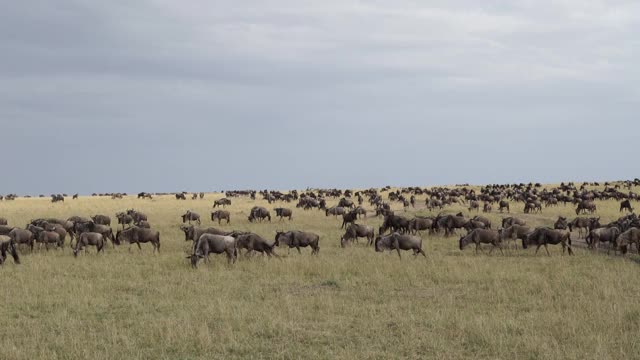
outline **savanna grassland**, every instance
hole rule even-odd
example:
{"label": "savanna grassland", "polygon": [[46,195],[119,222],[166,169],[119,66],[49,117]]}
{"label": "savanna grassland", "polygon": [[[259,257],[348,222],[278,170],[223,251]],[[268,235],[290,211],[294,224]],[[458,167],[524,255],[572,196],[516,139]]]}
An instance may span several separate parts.
{"label": "savanna grassland", "polygon": [[[0,271],[0,359],[158,359],[263,358],[310,359],[414,358],[561,359],[619,359],[640,358],[640,259],[634,250],[624,257],[597,253],[575,246],[574,257],[562,256],[561,246],[550,246],[551,258],[531,248],[476,255],[472,246],[460,252],[457,238],[422,234],[427,258],[376,252],[363,243],[340,249],[341,221],[318,210],[303,211],[292,205],[233,197],[231,225],[216,225],[209,220],[212,203],[223,194],[207,194],[204,200],[177,201],[172,195],[143,200],[130,196],[120,200],[93,197],[67,198],[64,204],[52,204],[49,199],[22,199],[0,202],[0,217],[7,217],[10,225],[23,227],[31,218],[102,214],[111,215],[115,231],[115,213],[132,207],[147,214],[152,227],[161,233],[161,252],[155,256],[147,243],[141,252],[126,244],[114,249],[110,242],[104,254],[96,255],[94,247],[74,258],[68,246],[63,250],[21,251],[22,265],[15,265],[10,257]],[[277,230],[297,229],[320,233],[320,254],[313,257],[307,247],[302,254],[282,248],[276,250],[283,258],[241,257],[235,265],[229,266],[224,255],[212,256],[212,261],[193,270],[185,257],[192,243],[185,242],[179,215],[189,208],[203,216],[203,226],[252,231],[272,240]],[[544,208],[542,215],[522,215],[523,203],[511,203],[511,211],[534,225],[551,225],[558,215],[575,217],[573,205]],[[281,206],[294,208],[294,221],[247,222],[248,210],[256,204],[270,209]],[[618,201],[596,201],[602,224],[620,217]],[[405,216],[433,214],[424,209],[424,196],[419,196],[417,209],[408,210]],[[371,214],[361,222],[378,227],[382,220]],[[503,215],[494,212],[488,215],[496,228]],[[445,211],[470,213],[462,206],[453,206]],[[402,205],[395,204],[395,213],[403,215]],[[335,205],[339,199],[328,199],[328,205]]]}

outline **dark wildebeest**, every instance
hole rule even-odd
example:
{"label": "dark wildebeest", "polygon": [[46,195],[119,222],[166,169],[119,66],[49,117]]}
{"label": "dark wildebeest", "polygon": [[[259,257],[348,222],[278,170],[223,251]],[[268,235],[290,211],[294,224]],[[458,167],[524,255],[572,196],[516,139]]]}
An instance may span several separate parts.
{"label": "dark wildebeest", "polygon": [[215,200],[214,203],[213,208],[215,208],[219,206],[221,206],[225,209],[226,205],[231,205],[231,200],[230,200],[226,198],[221,198],[223,199]]}
{"label": "dark wildebeest", "polygon": [[422,248],[422,240],[420,237],[412,235],[400,234],[396,232],[385,236],[378,235],[375,240],[375,252],[383,252],[386,250],[391,251],[396,250],[401,260],[401,255],[400,250],[412,250],[414,255],[422,254],[426,259],[426,255]]}
{"label": "dark wildebeest", "polygon": [[219,254],[226,253],[229,264],[235,263],[238,254],[237,243],[235,238],[231,236],[227,236],[210,234],[202,234],[194,246],[194,250],[193,255],[186,257],[191,260],[191,264],[193,268],[197,268],[197,263],[200,258],[204,258],[206,262],[210,253]]}
{"label": "dark wildebeest", "polygon": [[634,210],[631,206],[630,200],[626,199],[627,200],[622,201],[620,205],[620,212],[623,212],[621,211],[626,210],[632,213]]}
{"label": "dark wildebeest", "polygon": [[250,215],[248,217],[249,222],[253,222],[255,220],[262,222],[266,217],[269,221],[271,221],[271,217],[270,212],[265,208],[256,206],[251,209]]}
{"label": "dark wildebeest", "polygon": [[508,211],[506,212],[510,212],[510,207],[509,202],[505,200],[501,200],[499,203],[499,211],[502,213],[505,208]]}
{"label": "dark wildebeest", "polygon": [[409,223],[409,231],[414,235],[418,233],[423,230],[428,230],[432,231],[433,223],[434,219],[431,217],[422,217],[416,216],[415,218],[410,220]]}
{"label": "dark wildebeest", "polygon": [[359,206],[354,209],[354,210],[358,215],[360,218],[360,215],[364,216],[366,219],[367,215],[367,210],[362,207],[363,206]]}
{"label": "dark wildebeest", "polygon": [[53,203],[60,202],[64,202],[64,198],[63,196],[59,194],[56,194],[51,196],[51,202]]}
{"label": "dark wildebeest", "polygon": [[461,213],[454,215],[447,215],[443,216],[439,214],[434,222],[434,228],[437,232],[441,228],[445,228],[445,236],[451,235],[457,229],[462,229],[468,221]]}
{"label": "dark wildebeest", "polygon": [[335,216],[342,215],[345,213],[345,209],[342,207],[332,207],[325,210],[325,215],[327,216],[331,215]]}
{"label": "dark wildebeest", "polygon": [[542,212],[542,206],[541,202],[537,201],[533,201],[535,202],[527,202],[525,205],[524,209],[524,213],[538,213]]}
{"label": "dark wildebeest", "polygon": [[287,232],[277,232],[275,238],[275,242],[276,246],[280,246],[280,243],[286,244],[289,248],[296,248],[301,254],[300,247],[306,247],[308,246],[312,248],[312,254],[319,254],[319,235],[312,233],[308,232],[296,231],[289,231]]}
{"label": "dark wildebeest", "polygon": [[111,219],[109,216],[103,215],[96,215],[91,217],[94,223],[102,225],[111,225]]}
{"label": "dark wildebeest", "polygon": [[514,224],[514,225],[499,230],[501,241],[507,241],[511,240],[514,242],[514,246],[517,250],[517,244],[516,240],[518,239],[522,240],[531,232],[531,228],[529,226],[523,225]]}
{"label": "dark wildebeest", "polygon": [[120,244],[114,236],[112,228],[110,226],[106,225],[97,224],[92,221],[87,222],[77,222],[74,227],[74,232],[78,238],[82,233],[89,232],[93,232],[102,234],[104,240],[111,240],[113,247]]}
{"label": "dark wildebeest", "polygon": [[547,245],[549,244],[554,245],[561,244],[563,248],[563,255],[568,248],[569,255],[573,255],[573,252],[571,248],[571,243],[570,232],[564,232],[543,227],[537,228],[522,241],[523,248],[526,249],[530,246],[536,245],[537,246],[535,254],[537,254],[541,246],[544,246],[547,253],[550,256]]}
{"label": "dark wildebeest", "polygon": [[207,233],[217,235],[228,235],[228,233],[222,230],[217,229],[212,227],[206,228],[202,228],[192,225],[181,225],[180,228],[185,234],[185,241],[193,240],[195,244],[202,234]]}
{"label": "dark wildebeest", "polygon": [[76,245],[73,251],[73,255],[77,257],[78,252],[84,248],[86,254],[88,246],[95,246],[97,249],[97,253],[103,251],[104,243],[104,238],[102,234],[94,232],[85,232],[79,235],[77,240]]}
{"label": "dark wildebeest", "polygon": [[227,221],[226,222],[228,225],[230,222],[230,212],[225,210],[218,210],[211,213],[211,221],[215,221],[217,218],[219,225],[223,219]]}
{"label": "dark wildebeest", "polygon": [[341,229],[346,227],[348,223],[349,224],[354,224],[358,217],[358,213],[354,210],[355,211],[351,211],[342,215],[343,221],[341,227]]}
{"label": "dark wildebeest", "polygon": [[567,217],[559,216],[557,221],[554,224],[554,229],[559,230],[566,230],[568,227]]}
{"label": "dark wildebeest", "polygon": [[345,233],[341,238],[341,247],[345,247],[348,242],[357,242],[357,238],[367,238],[367,245],[372,245],[374,238],[374,229],[372,226],[357,224],[353,223],[348,225],[346,229]]}
{"label": "dark wildebeest", "polygon": [[502,228],[506,228],[511,226],[514,225],[526,225],[526,221],[515,217],[507,217],[502,220]]}
{"label": "dark wildebeest", "polygon": [[138,193],[137,197],[138,199],[143,198],[143,199],[145,198],[152,199],[152,195],[149,193],[143,192],[139,192],[141,193]]}
{"label": "dark wildebeest", "polygon": [[159,232],[149,229],[134,226],[124,230],[118,230],[116,234],[116,243],[128,242],[130,245],[129,250],[131,250],[131,244],[136,243],[141,252],[141,247],[140,243],[146,243],[148,242],[152,244],[154,249],[153,252],[159,252],[160,248],[160,236]]}
{"label": "dark wildebeest", "polygon": [[580,216],[580,213],[586,213],[588,212],[592,214],[597,211],[597,209],[596,205],[593,201],[587,200],[582,200],[578,205],[576,209],[576,214]]}
{"label": "dark wildebeest", "polygon": [[410,231],[409,224],[410,226],[410,220],[404,217],[395,215],[387,215],[384,219],[383,223],[379,229],[379,235],[384,234],[388,229],[392,232],[398,232],[403,234]]}
{"label": "dark wildebeest", "polygon": [[492,227],[492,225],[491,220],[483,216],[476,215],[472,220],[476,221],[481,222],[484,224],[486,229],[491,229]]}
{"label": "dark wildebeest", "polygon": [[275,208],[274,210],[276,214],[277,217],[280,217],[280,221],[281,220],[286,217],[291,221],[292,219],[292,210],[287,208]]}
{"label": "dark wildebeest", "polygon": [[34,235],[36,240],[40,245],[45,244],[46,251],[48,251],[49,244],[55,244],[59,247],[63,246],[61,245],[60,235],[56,232],[52,231],[48,231],[41,227],[32,224],[27,225],[27,230],[31,231]]}
{"label": "dark wildebeest", "polygon": [[475,200],[471,200],[470,203],[468,210],[471,212],[473,210],[475,210],[479,212],[480,207],[478,201]]}
{"label": "dark wildebeest", "polygon": [[610,243],[610,248],[615,246],[616,240],[621,233],[620,229],[615,226],[611,227],[603,228],[598,228],[590,230],[587,236],[586,240],[589,245],[589,248],[594,249],[598,249],[600,242],[606,242]]}
{"label": "dark wildebeest", "polygon": [[502,244],[500,235],[498,231],[492,230],[480,229],[476,229],[471,232],[465,236],[461,236],[459,243],[459,247],[461,251],[468,245],[472,243],[476,244],[476,253],[478,253],[478,250],[483,251],[481,245],[483,243],[488,244],[492,244],[493,246],[490,251],[490,254],[495,248],[499,248],[502,254],[504,255],[502,248]]}
{"label": "dark wildebeest", "polygon": [[186,195],[183,193],[176,193],[175,196],[176,199],[179,200],[186,200]]}
{"label": "dark wildebeest", "polygon": [[131,216],[133,218],[134,222],[139,222],[143,220],[146,221],[148,221],[148,219],[146,215],[145,214],[135,210],[131,209],[129,209],[128,211],[127,209],[127,214]]}
{"label": "dark wildebeest", "polygon": [[191,211],[192,210],[187,210],[185,214],[181,215],[182,221],[184,223],[188,222],[190,225],[191,221],[197,222],[199,226],[201,224],[200,215],[196,213]]}
{"label": "dark wildebeest", "polygon": [[232,236],[236,238],[238,250],[243,249],[247,250],[245,256],[247,256],[254,251],[261,252],[264,256],[265,252],[269,257],[273,256],[280,257],[274,252],[275,242],[276,241],[270,242],[259,235],[254,233],[248,233],[232,234]]}
{"label": "dark wildebeest", "polygon": [[11,237],[4,235],[0,235],[0,266],[6,261],[8,252],[13,258],[15,264],[20,264],[20,260],[18,254],[16,250],[16,243]]}
{"label": "dark wildebeest", "polygon": [[31,251],[33,251],[35,236],[32,232],[26,229],[12,228],[8,235],[16,244],[24,244],[29,246]]}
{"label": "dark wildebeest", "polygon": [[72,198],[73,200],[78,199],[79,195],[79,193],[78,195],[77,193],[73,195]]}
{"label": "dark wildebeest", "polygon": [[116,215],[118,222],[118,224],[122,224],[124,230],[125,226],[126,225],[131,225],[134,221],[133,217],[131,215],[123,213],[117,213]]}
{"label": "dark wildebeest", "polygon": [[600,227],[599,222],[599,218],[590,218],[578,217],[573,220],[567,224],[570,232],[574,232],[574,229],[578,229],[578,235],[579,237],[587,235],[587,230],[588,230]]}
{"label": "dark wildebeest", "polygon": [[640,229],[633,227],[619,235],[615,243],[616,254],[619,248],[623,254],[626,254],[629,248],[633,244],[635,244],[639,254],[640,252]]}
{"label": "dark wildebeest", "polygon": [[490,203],[486,202],[485,202],[483,206],[483,212],[486,213],[490,213],[492,211],[492,207]]}
{"label": "dark wildebeest", "polygon": [[467,230],[467,234],[468,234],[474,230],[479,229],[486,229],[486,225],[482,222],[474,220],[475,219],[470,219],[464,224],[463,228]]}
{"label": "dark wildebeest", "polygon": [[349,208],[353,209],[354,208],[355,208],[353,201],[345,198],[341,198],[338,204],[338,207]]}
{"label": "dark wildebeest", "polygon": [[0,217],[0,225],[8,225],[8,223],[7,219]]}
{"label": "dark wildebeest", "polygon": [[142,221],[135,222],[134,225],[138,227],[145,228],[150,228],[150,226],[149,222],[145,220],[140,220]]}
{"label": "dark wildebeest", "polygon": [[10,226],[5,225],[0,225],[0,235],[7,235],[15,228]]}

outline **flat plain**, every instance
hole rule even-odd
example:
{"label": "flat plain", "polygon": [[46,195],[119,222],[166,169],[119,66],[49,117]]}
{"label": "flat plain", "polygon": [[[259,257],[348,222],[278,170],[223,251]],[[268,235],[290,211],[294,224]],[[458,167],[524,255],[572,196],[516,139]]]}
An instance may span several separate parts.
{"label": "flat plain", "polygon": [[[635,250],[625,256],[589,251],[574,241],[575,256],[563,256],[560,246],[550,247],[552,257],[532,249],[476,254],[472,246],[462,251],[458,248],[458,236],[422,235],[426,259],[405,252],[400,260],[395,252],[377,253],[363,242],[346,248],[340,248],[341,220],[318,210],[295,209],[295,203],[274,203],[242,197],[232,199],[230,225],[210,222],[213,201],[224,196],[219,193],[208,193],[203,200],[178,201],[172,196],[157,196],[152,199],[89,197],[67,198],[63,204],[36,198],[0,202],[0,217],[7,218],[10,225],[23,227],[33,218],[104,214],[112,217],[115,232],[115,213],[132,208],[147,214],[152,228],[161,232],[161,252],[153,255],[151,245],[143,245],[142,252],[125,244],[115,248],[109,243],[104,253],[96,255],[94,248],[74,259],[70,248],[20,252],[22,264],[16,266],[10,258],[0,270],[0,359],[149,359],[270,358],[295,359],[428,358],[545,359],[640,359],[640,259]],[[184,240],[180,216],[188,209],[201,214],[204,226],[251,231],[273,240],[276,231],[298,229],[320,234],[320,255],[277,248],[280,259],[263,256],[242,257],[231,266],[221,254],[193,270],[186,258],[192,245]],[[523,204],[512,202],[511,213],[534,225],[552,225],[559,215],[575,218],[574,205],[545,208],[540,215],[523,214]],[[293,208],[293,220],[249,223],[247,217],[253,205]],[[602,224],[619,218],[618,201],[596,201]],[[417,196],[417,206],[405,212],[397,202],[392,207],[400,216],[437,215],[424,207],[424,196]],[[369,212],[369,217],[358,221],[378,228],[383,219]],[[445,212],[472,215],[462,204],[446,208]],[[496,229],[505,215],[495,211],[487,215]],[[339,200],[328,198],[329,207]]]}

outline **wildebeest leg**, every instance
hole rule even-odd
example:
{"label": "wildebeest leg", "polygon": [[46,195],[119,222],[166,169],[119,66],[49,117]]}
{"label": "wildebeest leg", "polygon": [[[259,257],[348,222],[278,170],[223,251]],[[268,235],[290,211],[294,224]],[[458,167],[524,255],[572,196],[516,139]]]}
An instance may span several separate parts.
{"label": "wildebeest leg", "polygon": [[296,244],[296,248],[299,253],[300,255],[301,253],[301,251],[299,246],[297,245]]}
{"label": "wildebeest leg", "polygon": [[399,247],[396,247],[397,252],[400,259],[401,259],[401,255]]}
{"label": "wildebeest leg", "polygon": [[536,251],[534,255],[538,255],[537,254],[542,245],[541,244],[537,246]]}
{"label": "wildebeest leg", "polygon": [[137,246],[139,247],[139,251],[141,251],[141,246],[139,242],[136,242]]}
{"label": "wildebeest leg", "polygon": [[545,250],[548,256],[551,256],[548,250],[548,247],[546,243],[544,244]]}

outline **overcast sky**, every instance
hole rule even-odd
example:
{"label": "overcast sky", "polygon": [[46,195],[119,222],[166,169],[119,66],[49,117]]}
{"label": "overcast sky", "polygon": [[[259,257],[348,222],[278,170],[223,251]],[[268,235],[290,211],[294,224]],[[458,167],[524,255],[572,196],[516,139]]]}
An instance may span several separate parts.
{"label": "overcast sky", "polygon": [[110,1],[26,0],[5,2],[0,13],[0,110],[2,171],[0,193],[191,191],[250,188],[356,187],[498,182],[626,179],[640,176],[638,157],[640,94],[640,1],[535,0],[479,1],[352,1],[348,0],[232,1]]}

